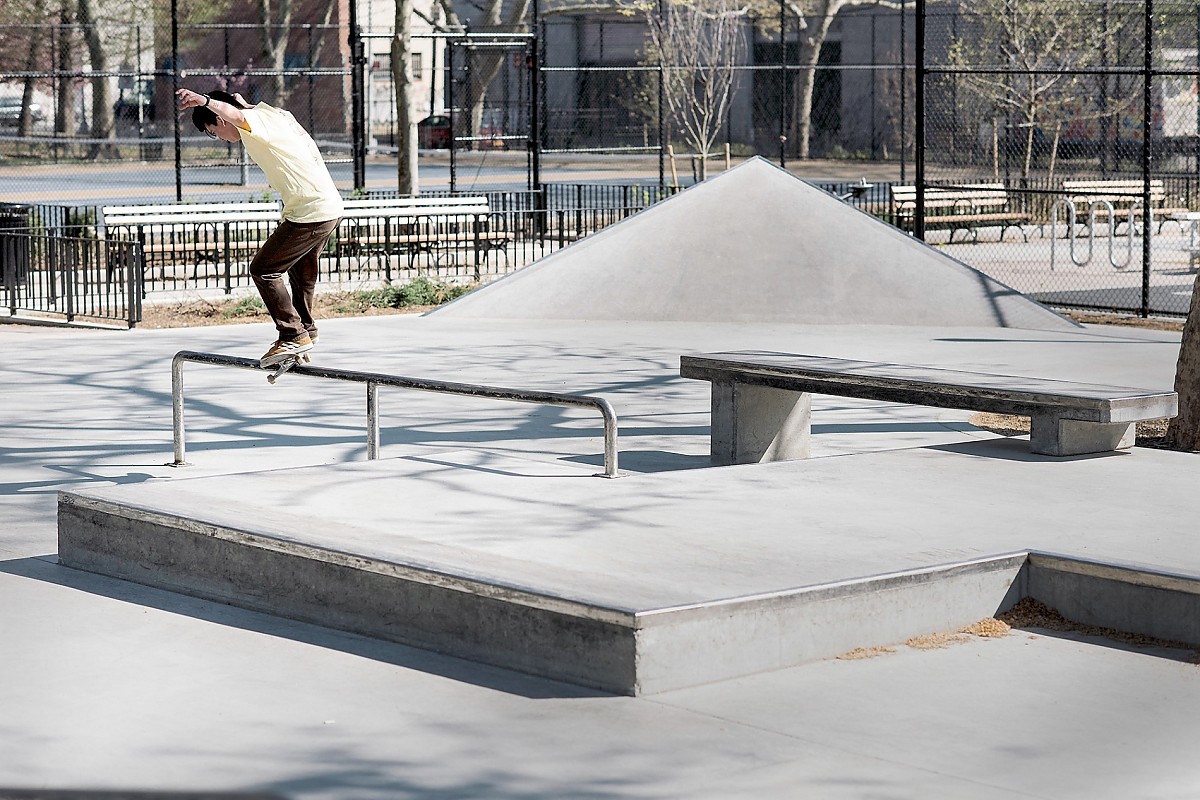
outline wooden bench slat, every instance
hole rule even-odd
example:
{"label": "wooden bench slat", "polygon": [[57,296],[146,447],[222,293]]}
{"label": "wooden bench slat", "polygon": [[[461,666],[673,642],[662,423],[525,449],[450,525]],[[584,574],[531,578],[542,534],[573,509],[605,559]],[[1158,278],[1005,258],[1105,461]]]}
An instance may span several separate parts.
{"label": "wooden bench slat", "polygon": [[466,217],[490,214],[490,207],[486,205],[464,205],[458,206],[403,207],[355,207],[346,209],[343,219],[397,218],[419,218],[439,216],[452,217]]}
{"label": "wooden bench slat", "polygon": [[[345,200],[344,220],[332,242],[336,258],[362,251],[377,252],[394,246],[411,254],[473,243],[480,252],[506,248],[512,239],[502,226],[491,226],[492,212],[486,196],[459,196],[455,197],[359,198]],[[265,223],[281,222],[281,206],[276,202],[247,202],[103,207],[102,216],[105,228],[120,236],[137,236],[143,243],[143,252],[164,268],[171,257],[187,257],[195,262],[221,260],[228,254],[241,254],[261,247]]]}
{"label": "wooden bench slat", "polygon": [[[1009,208],[1011,197],[1002,183],[972,184],[956,187],[926,187],[924,194],[924,225],[926,229],[950,229],[950,241],[953,242],[955,230],[970,230],[974,241],[978,241],[978,228],[989,223],[1001,226],[1001,241],[1008,228],[1015,227],[1028,239],[1020,224],[1031,220],[1031,214]],[[902,228],[912,231],[916,214],[917,185],[892,185],[891,189],[892,209]]]}

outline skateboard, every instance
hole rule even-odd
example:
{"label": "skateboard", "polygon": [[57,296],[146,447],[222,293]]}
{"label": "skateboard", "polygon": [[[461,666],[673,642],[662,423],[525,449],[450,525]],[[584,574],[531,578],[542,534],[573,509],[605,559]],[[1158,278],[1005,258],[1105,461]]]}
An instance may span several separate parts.
{"label": "skateboard", "polygon": [[289,357],[284,361],[278,363],[264,368],[273,371],[267,377],[267,382],[273,385],[279,377],[294,367],[311,362],[310,354],[306,352],[298,355]]}

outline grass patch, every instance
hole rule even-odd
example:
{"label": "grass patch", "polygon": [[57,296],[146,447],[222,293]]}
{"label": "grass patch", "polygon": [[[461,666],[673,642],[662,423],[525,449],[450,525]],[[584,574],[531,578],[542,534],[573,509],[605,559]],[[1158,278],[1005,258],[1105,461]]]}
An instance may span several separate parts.
{"label": "grass patch", "polygon": [[[454,299],[473,289],[474,285],[449,284],[421,277],[403,285],[391,285],[376,289],[347,292],[319,293],[314,300],[314,317],[323,318],[421,312]],[[233,299],[213,301],[201,300],[144,305],[141,327],[150,328],[188,327],[266,321],[270,319],[262,300],[256,294]]]}

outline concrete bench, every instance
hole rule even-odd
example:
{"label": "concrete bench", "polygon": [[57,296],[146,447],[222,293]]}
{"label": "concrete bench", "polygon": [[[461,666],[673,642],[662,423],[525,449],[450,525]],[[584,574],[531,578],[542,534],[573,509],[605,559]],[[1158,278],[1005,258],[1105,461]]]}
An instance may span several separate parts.
{"label": "concrete bench", "polygon": [[[926,187],[924,195],[924,225],[926,230],[949,229],[951,243],[957,230],[964,230],[970,233],[973,241],[978,241],[978,232],[980,227],[1000,227],[1000,241],[1009,228],[1016,228],[1028,242],[1028,235],[1022,226],[1031,220],[1030,214],[1010,207],[1010,196],[1002,183],[988,183],[951,187]],[[893,217],[900,228],[911,233],[915,228],[917,189],[916,185],[893,185],[891,189]]]}
{"label": "concrete bench", "polygon": [[1134,446],[1136,422],[1174,417],[1178,410],[1176,392],[1097,385],[816,356],[760,352],[733,352],[681,356],[680,376],[711,381],[711,461],[715,466],[806,458],[809,454],[811,393],[891,402],[1031,417],[1030,449],[1037,454],[1063,456],[1113,451]]}
{"label": "concrete bench", "polygon": [[495,225],[487,198],[483,196],[462,197],[354,199],[345,201],[345,213],[336,244],[338,256],[389,256],[394,253],[407,254],[411,267],[418,253],[433,253],[466,247],[474,251],[477,261],[495,250],[506,253],[511,238],[502,225]]}

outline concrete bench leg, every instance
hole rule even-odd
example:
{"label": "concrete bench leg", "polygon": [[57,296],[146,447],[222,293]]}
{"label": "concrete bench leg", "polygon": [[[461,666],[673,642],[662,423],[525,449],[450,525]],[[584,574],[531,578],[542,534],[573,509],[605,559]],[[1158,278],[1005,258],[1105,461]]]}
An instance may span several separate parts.
{"label": "concrete bench leg", "polygon": [[1031,416],[1031,452],[1038,454],[1057,456],[1066,456],[1105,452],[1133,448],[1137,429],[1135,423],[1097,423],[1061,418],[1053,414]]}
{"label": "concrete bench leg", "polygon": [[715,466],[799,459],[810,457],[811,394],[769,387],[741,384],[713,383],[711,398],[711,430],[710,463]]}

